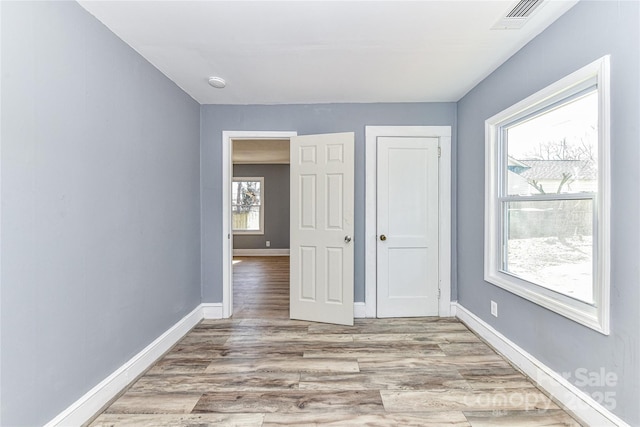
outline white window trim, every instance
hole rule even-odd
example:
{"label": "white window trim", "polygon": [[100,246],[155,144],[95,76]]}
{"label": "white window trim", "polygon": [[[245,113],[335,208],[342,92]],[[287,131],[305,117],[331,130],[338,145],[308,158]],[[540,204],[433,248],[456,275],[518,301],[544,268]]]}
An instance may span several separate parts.
{"label": "white window trim", "polygon": [[[232,182],[260,182],[260,219],[259,230],[242,230],[232,229],[232,233],[235,235],[264,235],[264,206],[265,202],[264,197],[264,177],[233,177]],[[232,207],[234,202],[231,202]]]}
{"label": "white window trim", "polygon": [[[609,56],[605,56],[545,88],[485,121],[485,249],[484,280],[606,335],[610,333],[610,180],[610,123]],[[594,219],[597,223],[594,250],[594,257],[596,261],[594,295],[594,306],[565,296],[561,294],[532,284],[500,271],[501,264],[499,255],[501,214],[498,202],[499,169],[500,161],[498,134],[500,127],[527,111],[538,109],[550,104],[569,89],[580,85],[596,77],[599,100],[599,143],[598,168],[599,180]]]}

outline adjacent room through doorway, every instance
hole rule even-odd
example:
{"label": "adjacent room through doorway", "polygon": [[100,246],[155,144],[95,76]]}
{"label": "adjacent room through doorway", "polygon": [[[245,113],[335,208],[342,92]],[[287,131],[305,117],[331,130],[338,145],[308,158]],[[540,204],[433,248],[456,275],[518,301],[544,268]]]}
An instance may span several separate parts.
{"label": "adjacent room through doorway", "polygon": [[[289,204],[290,194],[289,139],[257,139],[231,139],[232,164],[231,199],[230,203],[231,215],[233,259],[232,277],[234,314],[239,307],[245,308],[246,304],[255,305],[258,301],[247,301],[252,296],[259,295],[261,283],[266,286],[267,277],[261,274],[267,263],[253,262],[242,262],[253,258],[239,258],[240,257],[278,257],[283,263],[286,259],[287,274],[286,287],[286,301],[288,305],[289,231]],[[237,291],[238,281],[235,275],[238,269],[246,273],[240,281],[240,285],[248,285],[247,276],[254,287],[253,292]],[[243,268],[248,264],[255,267],[247,273]]]}

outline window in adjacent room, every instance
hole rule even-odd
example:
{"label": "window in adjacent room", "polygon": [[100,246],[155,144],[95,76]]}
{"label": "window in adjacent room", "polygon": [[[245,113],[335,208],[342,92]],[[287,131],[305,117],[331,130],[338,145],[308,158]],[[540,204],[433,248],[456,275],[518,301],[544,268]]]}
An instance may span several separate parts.
{"label": "window in adjacent room", "polygon": [[486,151],[485,280],[608,335],[609,299],[609,155],[608,56],[587,66],[487,120]]}
{"label": "window in adjacent room", "polygon": [[263,197],[264,177],[234,177],[232,184],[232,214],[233,230],[234,234],[264,234],[264,206]]}

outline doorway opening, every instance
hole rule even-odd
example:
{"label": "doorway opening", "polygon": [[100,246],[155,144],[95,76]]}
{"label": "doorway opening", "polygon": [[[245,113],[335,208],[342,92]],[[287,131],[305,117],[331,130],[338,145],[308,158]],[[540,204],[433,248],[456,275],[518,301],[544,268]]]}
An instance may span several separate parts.
{"label": "doorway opening", "polygon": [[[260,211],[258,189],[262,187],[262,179],[258,177],[238,177],[239,182],[233,187],[233,147],[253,139],[261,140],[260,145],[267,146],[275,140],[289,138],[290,142],[290,211],[289,225],[290,267],[290,316],[294,319],[353,325],[354,269],[354,246],[352,242],[354,227],[354,154],[355,133],[351,132],[298,136],[291,132],[223,132],[223,232],[228,238],[223,240],[223,292],[222,315],[228,319],[233,313],[233,254],[234,228],[231,196],[235,190],[236,204],[242,204],[242,190],[249,201],[242,209]],[[261,233],[258,220],[252,225],[245,225],[245,232]]]}
{"label": "doorway opening", "polygon": [[[288,254],[288,230],[285,238],[275,229],[276,234],[268,234],[266,227],[270,226],[267,212],[270,202],[267,198],[269,194],[269,180],[263,186],[257,178],[266,178],[258,175],[269,174],[267,164],[279,165],[288,164],[288,145],[290,136],[296,136],[298,132],[288,131],[278,132],[224,131],[222,140],[223,150],[222,193],[223,222],[224,226],[223,233],[228,234],[223,241],[223,291],[222,314],[223,318],[231,317],[233,313],[233,271],[234,237],[238,237],[240,254],[249,255]],[[244,192],[239,184],[235,184],[235,207],[232,201],[234,186],[234,174],[238,178],[244,178]],[[266,194],[258,194],[258,189],[267,188]],[[271,208],[278,208],[277,204],[271,204]],[[262,225],[256,227],[256,211],[257,213],[257,223]],[[234,219],[233,211],[234,206],[236,214]],[[277,197],[277,191],[271,194]],[[264,215],[260,218],[260,209]],[[275,174],[282,175],[282,170]],[[284,154],[286,150],[286,164]],[[288,220],[285,227],[289,227]],[[234,151],[234,146],[239,147]]]}

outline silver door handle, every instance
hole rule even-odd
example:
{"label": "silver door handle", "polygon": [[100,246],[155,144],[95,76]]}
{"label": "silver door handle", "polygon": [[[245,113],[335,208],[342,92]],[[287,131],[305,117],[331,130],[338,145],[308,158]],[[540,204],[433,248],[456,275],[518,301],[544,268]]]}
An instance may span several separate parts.
{"label": "silver door handle", "polygon": [[351,236],[347,235],[346,235],[344,239],[345,244],[346,243],[350,243],[352,239]]}

